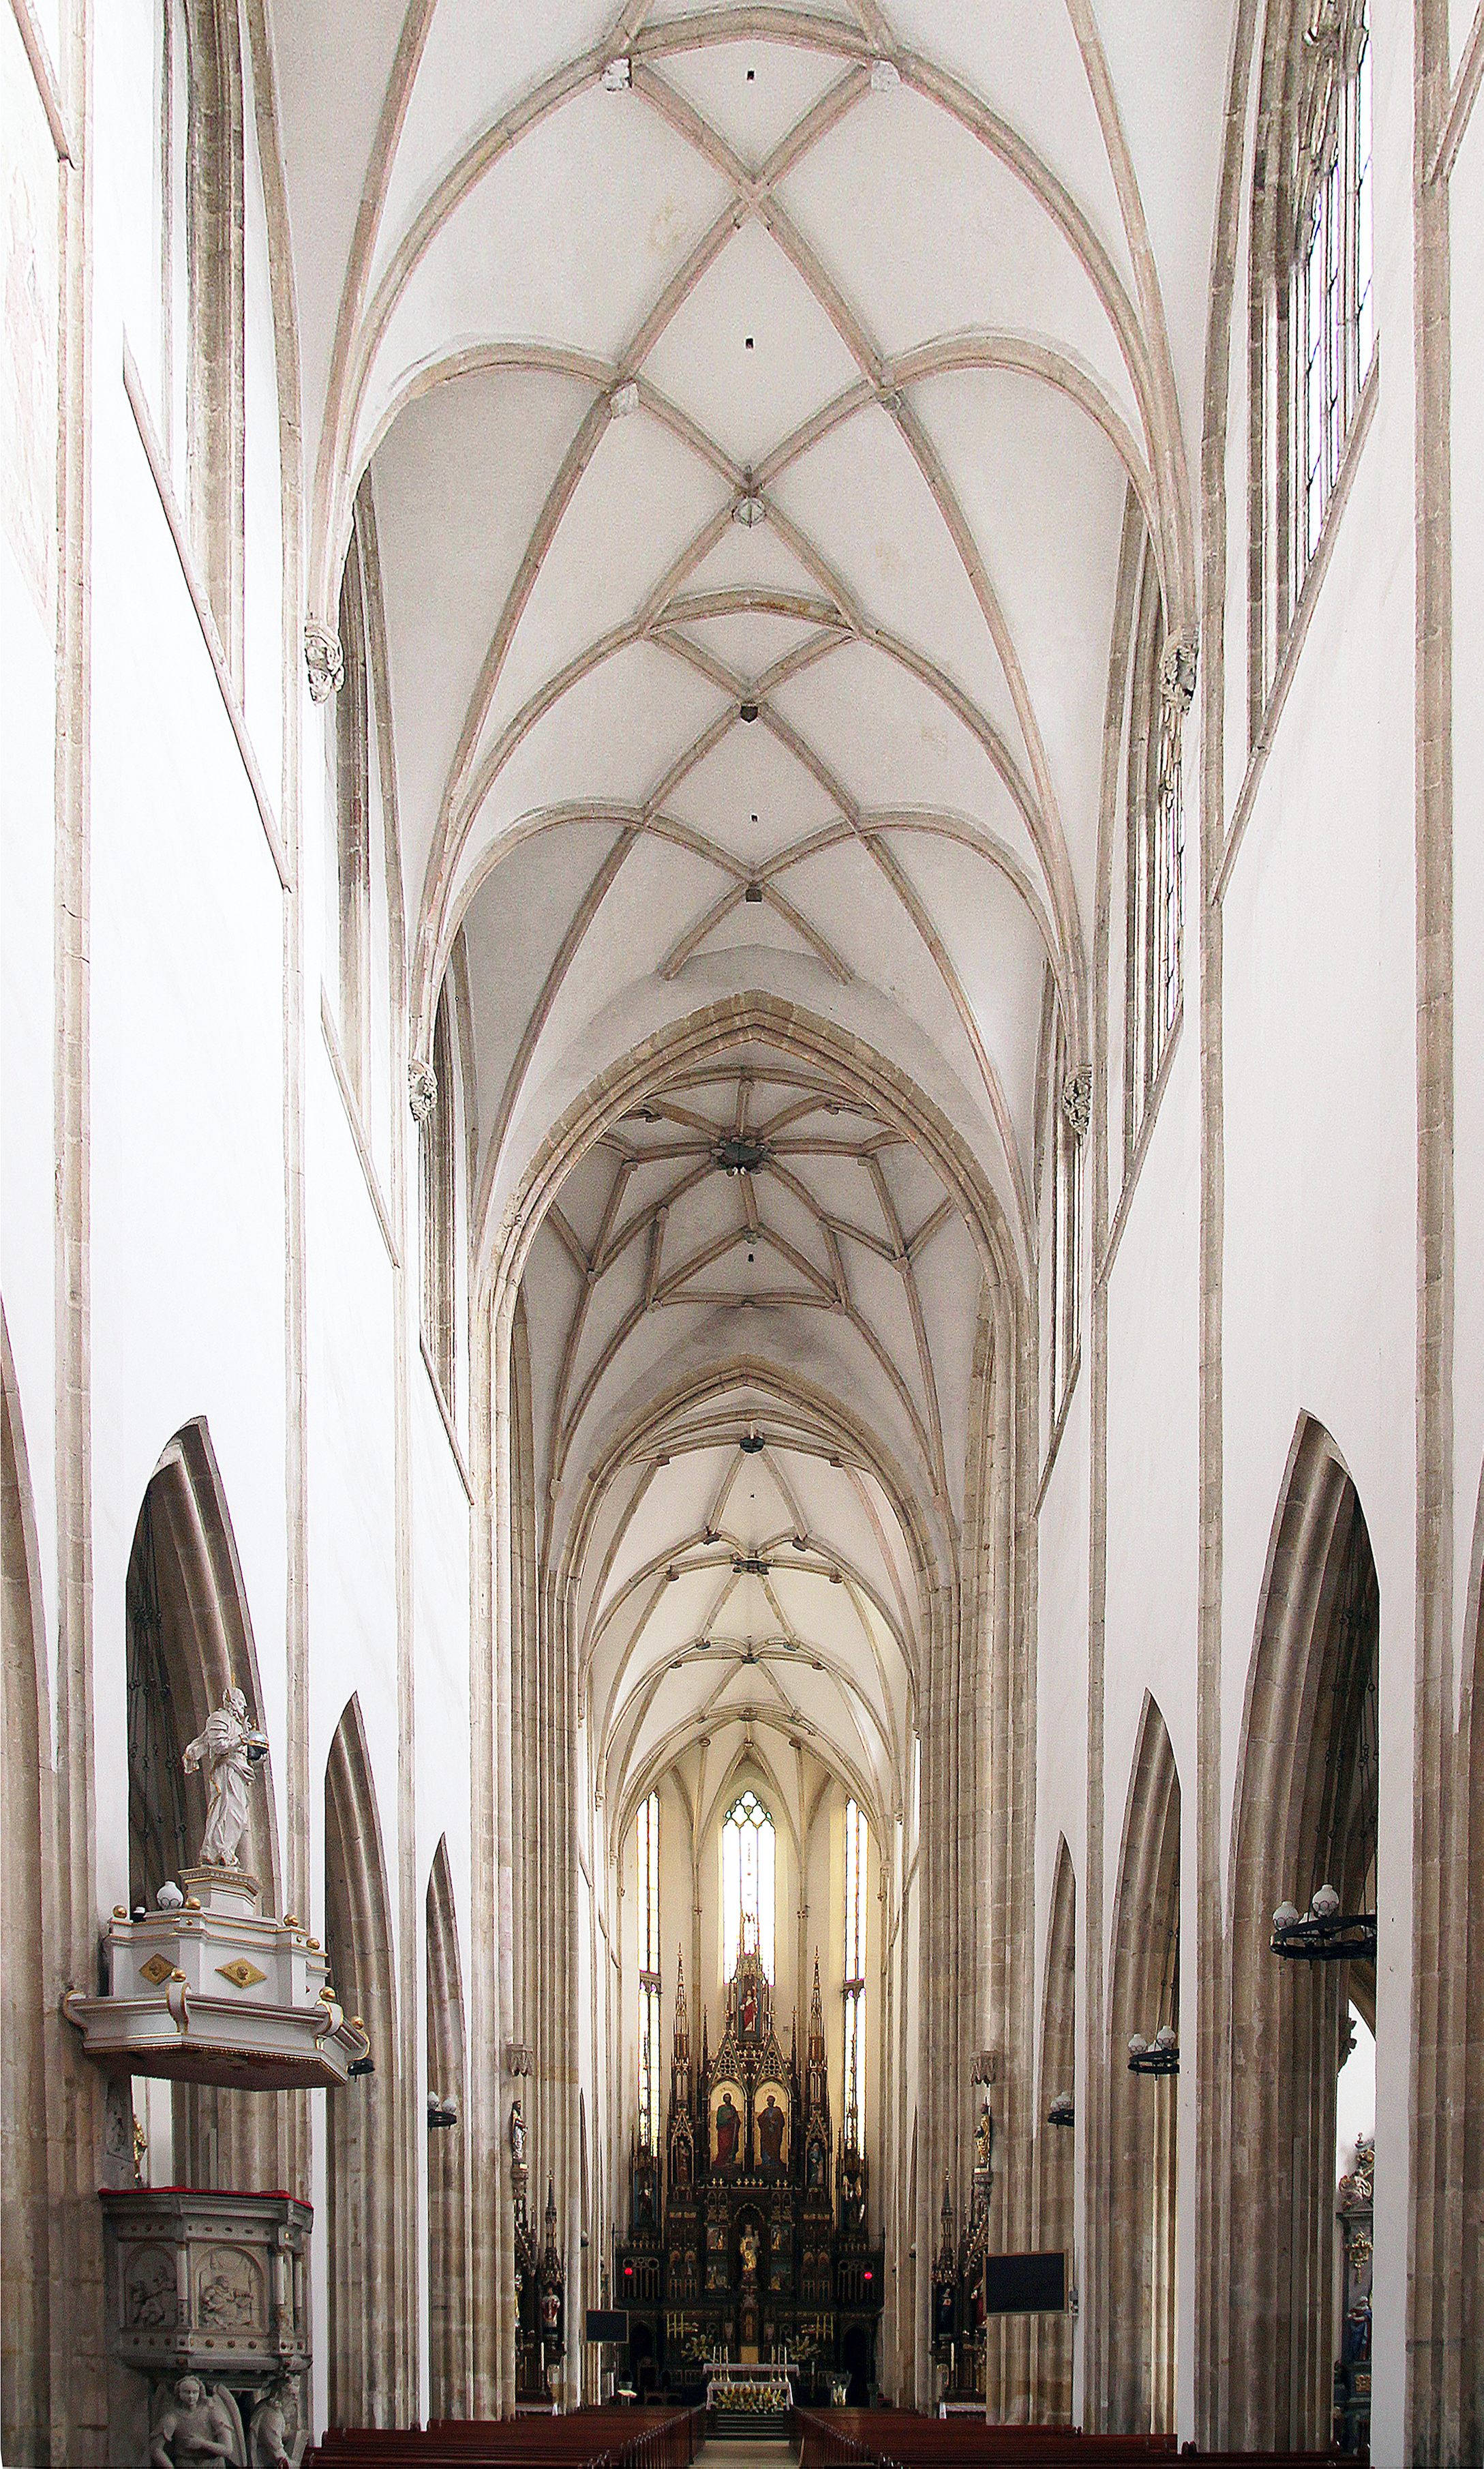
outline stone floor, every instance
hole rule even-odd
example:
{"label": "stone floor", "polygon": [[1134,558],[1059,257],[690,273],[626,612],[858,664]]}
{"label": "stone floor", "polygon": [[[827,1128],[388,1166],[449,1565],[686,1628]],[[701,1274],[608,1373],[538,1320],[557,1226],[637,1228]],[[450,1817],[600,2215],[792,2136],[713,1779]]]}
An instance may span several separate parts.
{"label": "stone floor", "polygon": [[713,2435],[700,2446],[696,2455],[696,2469],[787,2469],[796,2457],[794,2445],[789,2440],[746,2434],[733,2437]]}

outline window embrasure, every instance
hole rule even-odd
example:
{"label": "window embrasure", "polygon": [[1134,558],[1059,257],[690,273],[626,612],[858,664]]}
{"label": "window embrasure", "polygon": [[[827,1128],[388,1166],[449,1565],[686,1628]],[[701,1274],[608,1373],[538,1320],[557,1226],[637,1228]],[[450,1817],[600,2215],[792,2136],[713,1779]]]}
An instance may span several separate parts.
{"label": "window embrasure", "polygon": [[776,1844],[774,1823],[767,1810],[748,1788],[729,1810],[721,1833],[723,1978],[731,1980],[742,1947],[755,1947],[768,1981],[775,1978],[775,1888]]}
{"label": "window embrasure", "polygon": [[235,0],[160,0],[156,20],[160,355],[155,406],[166,453],[228,667],[240,687],[243,632],[245,433],[243,207],[243,75]]}
{"label": "window embrasure", "polygon": [[639,1973],[638,2051],[638,2121],[640,2149],[653,2156],[659,2152],[660,2113],[660,2013],[661,1990],[659,1922],[659,1802],[657,1793],[651,1793],[641,1806],[637,1823],[637,1912]]}
{"label": "window embrasure", "polygon": [[1040,1169],[1044,1182],[1045,1307],[1047,1315],[1047,1435],[1054,1429],[1065,1400],[1077,1356],[1081,1228],[1081,1153],[1090,1116],[1090,1074],[1070,1072],[1064,1017],[1055,992],[1049,994],[1052,1009]]}
{"label": "window embrasure", "polygon": [[343,671],[333,713],[338,1028],[347,1073],[364,1117],[369,1095],[371,1027],[371,891],[369,700],[364,578],[359,522],[354,523],[340,588],[338,627]]}
{"label": "window embrasure", "polygon": [[864,1812],[853,1797],[847,1801],[844,1827],[844,1919],[843,2145],[846,2151],[858,2153],[863,2149],[866,1918],[867,1833]]}
{"label": "window embrasure", "polygon": [[1271,30],[1254,158],[1252,228],[1251,513],[1254,548],[1249,645],[1249,732],[1255,738],[1309,567],[1317,549],[1375,357],[1377,336],[1373,282],[1372,72],[1367,0],[1291,0],[1267,12]]}
{"label": "window embrasure", "polygon": [[1291,539],[1288,616],[1314,551],[1375,350],[1372,267],[1371,54],[1365,0],[1308,0],[1302,41],[1293,189],[1289,328],[1292,403],[1289,465]]}
{"label": "window embrasure", "polygon": [[455,1408],[457,1271],[456,1245],[456,1104],[450,1016],[451,985],[446,977],[436,1006],[431,1057],[431,1086],[419,1117],[422,1142],[423,1259],[422,1301],[424,1340],[449,1412]]}
{"label": "window embrasure", "polygon": [[1195,648],[1187,636],[1169,633],[1152,548],[1147,548],[1137,616],[1129,734],[1125,1094],[1125,1154],[1130,1154],[1143,1127],[1180,1011],[1183,982],[1185,825],[1182,773],[1184,726],[1195,689]]}

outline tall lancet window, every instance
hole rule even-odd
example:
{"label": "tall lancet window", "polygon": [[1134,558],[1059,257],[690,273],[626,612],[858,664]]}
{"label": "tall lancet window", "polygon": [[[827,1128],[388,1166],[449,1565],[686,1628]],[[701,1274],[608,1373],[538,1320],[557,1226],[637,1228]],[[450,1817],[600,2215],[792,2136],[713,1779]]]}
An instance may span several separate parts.
{"label": "tall lancet window", "polygon": [[866,1829],[864,1813],[853,1798],[847,1804],[845,1815],[844,2067],[843,2140],[847,2149],[862,2150],[864,2081],[864,2005],[866,1955]]}
{"label": "tall lancet window", "polygon": [[1371,62],[1364,0],[1311,0],[1302,47],[1303,80],[1299,112],[1290,345],[1293,370],[1292,597],[1296,594],[1315,546],[1372,358],[1375,338],[1372,265]]}
{"label": "tall lancet window", "polygon": [[722,1829],[723,1977],[732,1978],[742,1948],[755,1945],[765,1973],[770,1983],[775,1975],[775,1830],[770,1814],[750,1789],[732,1806]]}
{"label": "tall lancet window", "polygon": [[657,1792],[650,1794],[639,1811],[637,1844],[638,1925],[640,1980],[638,2084],[639,2136],[641,2147],[652,2155],[659,2151],[660,2114],[660,2028],[659,1803]]}

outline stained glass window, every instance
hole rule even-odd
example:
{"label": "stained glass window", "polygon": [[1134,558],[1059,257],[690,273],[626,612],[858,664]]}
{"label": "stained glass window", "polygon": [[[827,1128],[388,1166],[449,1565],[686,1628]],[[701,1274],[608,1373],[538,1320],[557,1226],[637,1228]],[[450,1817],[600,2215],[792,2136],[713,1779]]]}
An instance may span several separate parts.
{"label": "stained glass window", "polygon": [[771,1983],[775,1975],[775,1830],[770,1814],[750,1789],[734,1804],[724,1822],[721,1840],[722,1873],[723,1976],[729,1980],[735,1972],[746,1926],[746,1944],[756,1944],[764,1972]]}
{"label": "stained glass window", "polygon": [[843,2132],[846,2149],[861,2151],[864,2078],[864,2004],[866,1955],[866,1827],[864,1813],[854,1799],[848,1800],[845,1814],[844,2074]]}
{"label": "stained glass window", "polygon": [[651,2154],[659,2150],[660,2019],[659,1795],[651,1793],[640,1808],[637,1837],[638,1931],[640,1976],[638,2105],[640,2144]]}

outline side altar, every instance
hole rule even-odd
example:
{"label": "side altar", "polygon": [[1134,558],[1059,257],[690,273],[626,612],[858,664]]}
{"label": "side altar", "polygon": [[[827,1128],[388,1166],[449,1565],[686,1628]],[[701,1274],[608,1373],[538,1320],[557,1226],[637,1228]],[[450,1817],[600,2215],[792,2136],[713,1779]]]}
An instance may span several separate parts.
{"label": "side altar", "polygon": [[787,2058],[773,2023],[772,1989],[753,1940],[745,1935],[726,1997],[724,2035],[713,2057],[704,2008],[698,2064],[693,2054],[682,1975],[677,1989],[664,2157],[640,2140],[631,2154],[630,2230],[616,2250],[616,2291],[629,2317],[629,2371],[638,2388],[702,2397],[721,2366],[786,2366],[801,2399],[825,2398],[841,2374],[849,2377],[853,2399],[864,2402],[875,2382],[877,2336],[884,2285],[881,2251],[868,2227],[867,2169],[852,2119],[836,2145],[833,2135],[825,2037],[817,1960],[802,2069],[795,2020]]}

